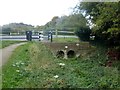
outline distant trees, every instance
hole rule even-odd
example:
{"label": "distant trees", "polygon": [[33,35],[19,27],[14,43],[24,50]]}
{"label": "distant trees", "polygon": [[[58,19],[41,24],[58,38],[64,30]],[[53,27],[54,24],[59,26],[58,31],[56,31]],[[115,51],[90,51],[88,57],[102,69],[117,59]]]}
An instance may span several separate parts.
{"label": "distant trees", "polygon": [[34,26],[25,24],[23,23],[11,23],[9,24],[3,25],[2,28],[2,33],[5,34],[15,33],[24,32],[27,30],[33,30],[34,28]]}
{"label": "distant trees", "polygon": [[69,24],[68,22],[68,27],[74,28],[73,29],[75,33],[80,39],[80,40],[87,41],[89,40],[89,38],[91,31],[88,25],[88,22],[85,18],[81,13],[77,14],[74,14],[69,16],[69,21],[68,19]]}
{"label": "distant trees", "polygon": [[2,30],[2,34],[6,34],[10,35],[10,32],[13,30],[9,27],[3,27]]}
{"label": "distant trees", "polygon": [[56,29],[57,20],[60,19],[58,16],[54,16],[51,21],[50,20],[47,24],[46,22],[45,29]]}
{"label": "distant trees", "polygon": [[50,21],[44,26],[46,30],[47,29],[51,30],[54,29],[66,31],[72,31],[79,37],[80,37],[81,40],[88,40],[90,33],[90,31],[87,20],[85,18],[82,14],[72,14],[68,16],[63,16],[59,17],[57,16],[53,17],[51,21]]}

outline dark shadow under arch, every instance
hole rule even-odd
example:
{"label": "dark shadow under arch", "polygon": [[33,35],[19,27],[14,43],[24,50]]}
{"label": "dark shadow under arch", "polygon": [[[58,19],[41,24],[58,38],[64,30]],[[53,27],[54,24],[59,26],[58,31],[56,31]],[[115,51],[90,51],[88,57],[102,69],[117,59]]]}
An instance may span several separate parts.
{"label": "dark shadow under arch", "polygon": [[70,49],[67,53],[68,58],[74,58],[75,56],[75,51],[71,50]]}
{"label": "dark shadow under arch", "polygon": [[65,55],[63,51],[61,50],[62,51],[57,51],[57,55],[56,53],[57,58],[64,58],[64,54]]}

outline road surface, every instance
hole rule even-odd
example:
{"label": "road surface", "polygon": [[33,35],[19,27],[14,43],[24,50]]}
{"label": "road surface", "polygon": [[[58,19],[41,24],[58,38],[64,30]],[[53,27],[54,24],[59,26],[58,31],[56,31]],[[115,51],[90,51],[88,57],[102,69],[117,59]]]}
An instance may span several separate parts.
{"label": "road surface", "polygon": [[[24,35],[20,36],[0,36],[0,40],[15,40],[26,41],[26,36]],[[65,35],[58,35],[58,38],[65,38],[63,37],[70,38],[79,38],[77,36],[73,35],[74,36],[67,35],[63,36]],[[37,36],[32,36],[32,39],[35,40],[39,40],[39,36],[35,35]],[[49,36],[44,36],[42,37],[46,40],[48,37]],[[53,35],[53,38],[57,37],[55,36],[57,35]]]}

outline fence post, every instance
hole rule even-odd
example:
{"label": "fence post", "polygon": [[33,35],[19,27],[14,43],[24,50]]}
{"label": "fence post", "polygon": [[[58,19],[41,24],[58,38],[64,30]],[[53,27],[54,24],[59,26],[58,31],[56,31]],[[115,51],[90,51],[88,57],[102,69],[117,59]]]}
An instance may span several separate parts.
{"label": "fence post", "polygon": [[53,40],[52,30],[50,34],[51,36],[51,43]]}
{"label": "fence post", "polygon": [[58,30],[56,28],[56,39],[58,36]]}

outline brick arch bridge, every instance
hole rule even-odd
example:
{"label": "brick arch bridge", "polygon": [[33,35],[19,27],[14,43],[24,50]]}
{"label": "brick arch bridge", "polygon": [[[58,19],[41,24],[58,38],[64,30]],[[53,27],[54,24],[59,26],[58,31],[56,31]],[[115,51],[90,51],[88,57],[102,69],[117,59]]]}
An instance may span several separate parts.
{"label": "brick arch bridge", "polygon": [[91,45],[87,42],[72,43],[57,43],[51,42],[53,43],[45,42],[47,43],[43,43],[49,48],[50,48],[50,49],[54,55],[58,57],[59,58],[64,58],[64,59],[76,57],[82,56],[91,51],[92,49],[91,50]]}

